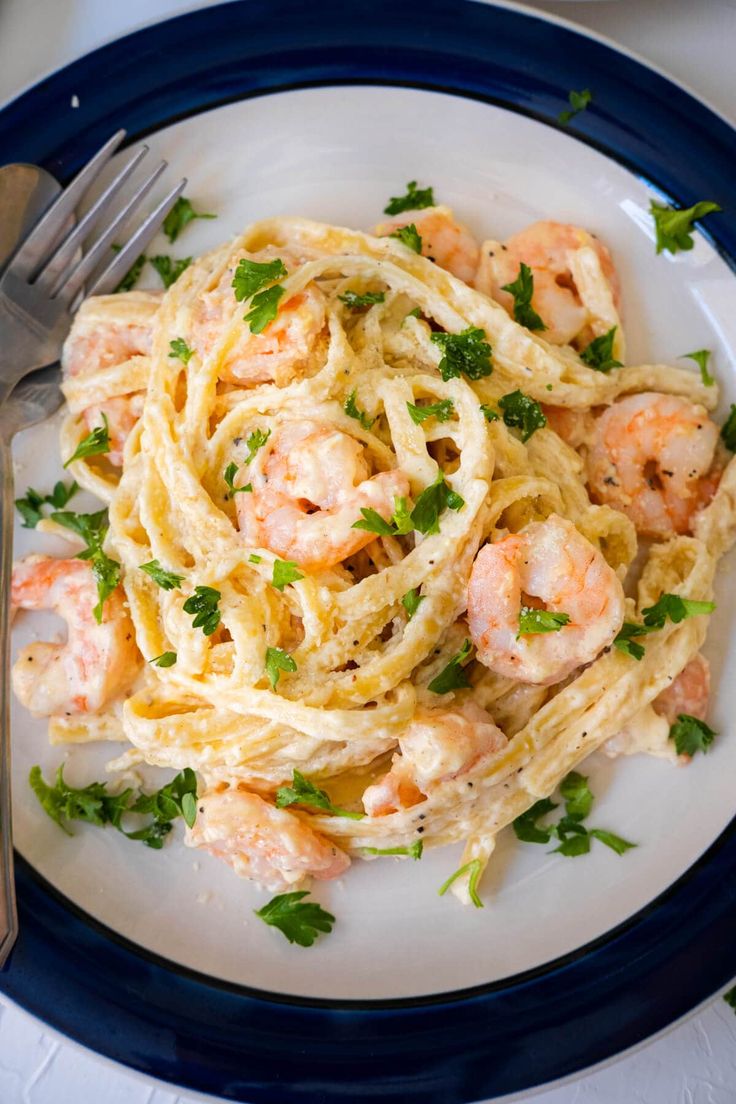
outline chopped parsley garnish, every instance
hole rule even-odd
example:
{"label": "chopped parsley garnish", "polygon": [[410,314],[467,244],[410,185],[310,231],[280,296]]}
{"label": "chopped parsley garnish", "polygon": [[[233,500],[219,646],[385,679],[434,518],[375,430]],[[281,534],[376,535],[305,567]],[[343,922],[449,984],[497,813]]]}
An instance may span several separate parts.
{"label": "chopped parsley garnish", "polygon": [[639,624],[625,621],[612,644],[618,650],[637,660],[641,660],[645,653],[644,647],[636,641],[636,638],[663,628],[667,619],[677,623],[692,616],[711,613],[715,608],[715,603],[697,601],[683,598],[677,595],[664,593],[654,605],[642,611],[643,623]]}
{"label": "chopped parsley garnish", "polygon": [[[115,288],[113,293],[127,292],[133,289],[140,276],[147,259],[146,254],[141,254],[136,258],[131,267]],[[120,246],[112,247],[119,252]]]}
{"label": "chopped parsley garnish", "polygon": [[516,322],[530,330],[536,330],[541,331],[547,328],[540,316],[531,306],[534,289],[534,280],[531,268],[521,261],[518,277],[514,282],[502,286],[502,289],[512,295],[514,300],[513,315]]}
{"label": "chopped parsley garnish", "polygon": [[560,785],[560,794],[565,802],[566,816],[576,820],[584,820],[589,814],[593,805],[594,797],[588,785],[587,777],[573,770],[564,778]]}
{"label": "chopped parsley garnish", "polygon": [[498,404],[502,412],[504,423],[510,428],[520,428],[522,437],[522,442],[526,442],[536,430],[545,427],[548,422],[540,404],[519,389],[502,397]]}
{"label": "chopped parsley garnish", "polygon": [[280,809],[296,803],[319,809],[332,815],[357,820],[364,819],[365,813],[348,811],[333,805],[326,791],[322,790],[317,787],[296,769],[293,769],[293,777],[292,784],[279,787],[276,793],[276,806]]}
{"label": "chopped parsley garnish", "polygon": [[[195,772],[188,768],[159,790],[150,794],[128,788],[116,794],[108,791],[106,783],[94,782],[83,788],[72,788],[63,779],[63,766],[59,767],[54,785],[50,786],[44,781],[39,765],[30,770],[29,782],[44,810],[68,835],[72,834],[67,822],[71,820],[80,820],[101,827],[110,824],[130,839],[140,841],[153,849],[161,849],[164,838],[172,828],[172,821],[181,815],[190,828],[195,823],[197,789]],[[154,819],[142,828],[127,832],[122,825],[122,817],[127,814],[151,815]]]}
{"label": "chopped parsley garnish", "polygon": [[45,518],[43,507],[49,505],[60,511],[80,489],[75,480],[67,486],[63,481],[59,481],[55,484],[51,494],[44,495],[30,487],[28,487],[24,498],[15,499],[16,508],[23,518],[22,527],[29,528],[35,528],[41,520]]}
{"label": "chopped parsley garnish", "polygon": [[368,416],[366,412],[361,410],[356,403],[356,390],[354,389],[350,394],[345,401],[343,409],[348,416],[358,421],[364,429],[370,430],[376,419]]}
{"label": "chopped parsley garnish", "polygon": [[249,451],[244,461],[244,465],[248,465],[252,461],[256,454],[267,442],[271,434],[271,430],[263,431],[257,427],[248,437],[246,443]]}
{"label": "chopped parsley garnish", "polygon": [[296,562],[290,561],[283,561],[277,558],[273,564],[272,586],[276,589],[283,592],[285,585],[304,579],[304,575],[299,572]]}
{"label": "chopped parsley garnish", "polygon": [[109,528],[107,509],[90,514],[77,514],[67,511],[55,512],[51,514],[51,520],[76,533],[86,542],[86,548],[75,557],[89,562],[97,585],[98,603],[92,610],[97,623],[102,623],[102,613],[104,602],[119,584],[121,576],[121,565],[106,554],[102,547]]}
{"label": "chopped parsley garnish", "polygon": [[517,640],[523,635],[534,635],[560,631],[570,620],[570,616],[566,613],[533,608],[522,605],[519,616],[519,630],[517,634]]}
{"label": "chopped parsley garnish", "polygon": [[224,470],[223,475],[224,480],[230,491],[231,495],[239,493],[248,493],[252,492],[252,484],[248,483],[236,488],[234,482],[235,477],[239,469],[237,464],[231,461]]}
{"label": "chopped parsley garnish", "polygon": [[558,807],[550,798],[545,798],[538,801],[513,821],[513,828],[516,836],[520,841],[527,842],[545,844],[549,842],[554,830],[553,826],[541,826],[537,823],[541,818]]}
{"label": "chopped parsley garnish", "polygon": [[195,587],[194,593],[183,603],[183,611],[193,616],[192,628],[202,628],[204,636],[210,636],[215,632],[221,620],[221,614],[218,607],[222,592],[208,586],[200,585]]}
{"label": "chopped parsley garnish", "polygon": [[309,891],[302,890],[278,895],[260,909],[254,910],[255,914],[267,924],[278,928],[290,943],[306,947],[312,946],[319,933],[331,933],[336,918],[315,902],[304,902],[304,898],[309,896]]}
{"label": "chopped parsley garnish", "polygon": [[709,387],[715,384],[715,379],[710,373],[708,366],[711,354],[711,350],[705,349],[701,349],[686,354],[682,354],[681,358],[693,360],[698,366],[700,370],[702,383]]}
{"label": "chopped parsley garnish", "polygon": [[362,518],[352,524],[352,528],[361,529],[382,536],[393,536],[397,535],[397,528],[393,523],[384,519],[377,511],[372,508],[363,507],[361,510]]}
{"label": "chopped parsley garnish", "polygon": [[191,202],[188,198],[180,196],[165,218],[162,229],[172,244],[189,223],[196,219],[213,219],[218,217],[214,214],[197,212],[193,208]]}
{"label": "chopped parsley garnish", "polygon": [[432,404],[428,404],[421,407],[408,402],[406,404],[410,417],[415,424],[420,424],[431,417],[436,417],[437,421],[444,423],[450,419],[454,413],[454,402],[450,399],[444,399]]}
{"label": "chopped parsley garnish", "polygon": [[240,302],[250,298],[264,286],[287,276],[288,272],[282,260],[278,258],[268,262],[258,262],[245,259],[240,260],[234,274],[232,282],[236,300]]}
{"label": "chopped parsley garnish", "polygon": [[561,843],[554,851],[568,857],[589,853],[591,837],[595,838],[620,855],[636,845],[605,829],[596,828],[588,829],[581,823],[590,815],[594,800],[587,777],[573,770],[560,783],[560,793],[565,803],[565,814],[554,824],[538,824],[541,819],[558,807],[550,798],[541,799],[513,821],[513,827],[517,838],[524,842],[546,844],[556,837]]}
{"label": "chopped parsley garnish", "polygon": [[439,532],[439,516],[448,508],[454,511],[462,509],[465,504],[464,499],[450,488],[446,482],[444,472],[439,470],[435,481],[422,491],[410,515],[413,527],[422,534],[429,535]]}
{"label": "chopped parsley garnish", "polygon": [[138,566],[143,571],[162,589],[169,591],[179,588],[183,582],[184,576],[169,571],[164,568],[156,558],[151,561]]}
{"label": "chopped parsley garnish", "polygon": [[454,690],[470,688],[471,684],[464,666],[471,656],[472,646],[470,639],[466,639],[461,649],[450,661],[445,667],[428,685],[428,691],[438,694],[444,694]]}
{"label": "chopped parsley garnish", "polygon": [[175,259],[168,255],[158,255],[150,258],[150,263],[158,273],[164,286],[167,290],[173,285],[192,262],[192,256],[179,259]]}
{"label": "chopped parsley garnish", "polygon": [[248,562],[255,564],[260,564],[264,558],[254,553],[249,555]]}
{"label": "chopped parsley garnish", "polygon": [[720,435],[726,447],[732,452],[736,452],[736,404],[731,404],[729,415],[722,427]]}
{"label": "chopped parsley garnish", "polygon": [[656,250],[658,254],[665,249],[671,253],[691,250],[694,244],[692,235],[694,231],[693,223],[711,213],[723,210],[718,204],[711,201],[701,201],[686,209],[675,209],[667,205],[650,201],[650,212],[653,218],[656,232]]}
{"label": "chopped parsley garnish", "polygon": [[422,248],[422,239],[414,223],[411,223],[407,225],[399,228],[388,236],[398,240],[403,244],[416,253],[420,255]]}
{"label": "chopped parsley garnish", "polygon": [[424,598],[425,597],[419,594],[418,588],[411,588],[401,599],[401,603],[407,613],[409,620],[413,617]]}
{"label": "chopped parsley garnish", "polygon": [[160,668],[168,668],[176,664],[177,660],[177,653],[171,651],[167,651],[151,659],[149,663]]}
{"label": "chopped parsley garnish", "polygon": [[676,722],[670,728],[669,738],[674,740],[676,750],[678,755],[687,755],[691,757],[698,751],[706,752],[717,734],[703,721],[691,715],[684,714],[678,714]]}
{"label": "chopped parsley garnish", "polygon": [[185,340],[181,338],[176,338],[170,341],[170,349],[169,358],[179,358],[186,366],[194,353],[193,349],[189,347]]}
{"label": "chopped parsley garnish", "polygon": [[736,986],[734,986],[723,995],[723,999],[732,1009],[736,1010]]}
{"label": "chopped parsley garnish", "polygon": [[352,310],[359,310],[385,301],[385,292],[375,292],[357,293],[348,289],[345,293],[338,296],[339,300],[346,304],[347,307]]}
{"label": "chopped parsley garnish", "polygon": [[102,412],[103,425],[95,428],[85,437],[80,441],[75,451],[66,461],[62,467],[67,468],[71,463],[89,456],[104,454],[110,452],[109,428],[106,416]]}
{"label": "chopped parsley garnish", "polygon": [[278,316],[278,304],[284,293],[284,289],[278,285],[274,285],[252,296],[251,308],[244,317],[252,333],[259,334]]}
{"label": "chopped parsley garnish", "polygon": [[564,110],[558,114],[558,122],[563,125],[567,125],[576,115],[585,110],[593,98],[592,94],[588,88],[579,91],[571,90],[568,95],[569,109]]}
{"label": "chopped parsley garnish", "polygon": [[397,855],[410,857],[415,860],[421,859],[423,851],[423,840],[418,840],[408,846],[400,846],[388,848],[364,847],[360,849],[367,854],[382,856],[393,856]]}
{"label": "chopped parsley garnish", "polygon": [[417,319],[421,318],[422,314],[421,308],[417,306],[407,313],[403,321],[405,322],[407,319],[412,317]]}
{"label": "chopped parsley garnish", "polygon": [[603,843],[619,855],[623,854],[628,850],[638,846],[609,831],[602,829],[594,828],[590,830],[589,834]]}
{"label": "chopped parsley garnish", "polygon": [[581,360],[593,369],[606,373],[614,368],[619,368],[624,365],[613,357],[613,347],[617,326],[614,325],[608,332],[592,340],[586,348],[581,353]]}
{"label": "chopped parsley garnish", "polygon": [[655,627],[650,627],[640,624],[624,621],[621,629],[613,641],[613,646],[619,651],[639,661],[645,656],[645,648],[638,642],[636,638],[656,630]]}
{"label": "chopped parsley garnish", "polygon": [[499,414],[489,406],[485,404],[481,404],[480,408],[486,420],[490,423],[499,419]]}
{"label": "chopped parsley garnish", "polygon": [[458,334],[442,333],[432,333],[430,340],[441,347],[444,353],[437,367],[444,382],[465,375],[469,379],[475,381],[492,374],[491,360],[492,348],[485,340],[485,330],[470,326]]}
{"label": "chopped parsley garnish", "polygon": [[476,908],[480,908],[484,907],[477,893],[477,887],[481,872],[481,859],[475,859],[462,866],[449,877],[439,889],[438,893],[441,897],[456,880],[467,873],[469,875],[468,880],[468,891],[470,899]]}
{"label": "chopped parsley garnish", "polygon": [[391,197],[387,205],[384,209],[384,213],[390,215],[396,215],[408,210],[417,210],[427,208],[435,205],[432,186],[422,189],[417,189],[415,180],[407,183],[407,194],[400,197]]}
{"label": "chopped parsley garnish", "polygon": [[292,656],[282,649],[272,647],[268,647],[266,651],[265,667],[272,689],[275,689],[280,677],[280,672],[294,673],[297,669],[297,665]]}

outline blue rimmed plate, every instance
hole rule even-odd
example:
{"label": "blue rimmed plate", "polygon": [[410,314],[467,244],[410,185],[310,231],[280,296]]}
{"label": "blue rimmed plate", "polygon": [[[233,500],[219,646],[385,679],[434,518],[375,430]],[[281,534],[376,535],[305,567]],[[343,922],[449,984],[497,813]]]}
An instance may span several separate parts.
{"label": "blue rimmed plate", "polygon": [[[237,1099],[256,1101],[391,1099],[473,1100],[544,1083],[616,1054],[684,1013],[736,974],[736,955],[727,943],[736,913],[733,885],[736,844],[729,834],[734,751],[724,737],[711,756],[681,772],[654,761],[590,764],[598,821],[641,844],[623,860],[600,849],[573,863],[504,841],[484,886],[485,910],[464,910],[435,893],[457,858],[453,852],[426,855],[421,864],[368,864],[319,896],[339,917],[334,934],[307,951],[288,946],[251,916],[264,895],[173,844],[158,855],[91,829],[68,841],[27,798],[25,779],[30,762],[55,765],[60,751],[46,748],[43,731],[18,711],[14,721],[16,819],[22,934],[2,986],[11,997],[90,1047],[159,1077]],[[301,4],[280,2],[210,8],[149,28],[95,52],[34,88],[0,113],[0,161],[36,160],[65,180],[112,130],[125,125],[133,141],[142,135],[191,180],[190,195],[220,220],[192,225],[173,251],[196,253],[261,215],[292,213],[367,227],[410,177],[428,183],[481,235],[503,236],[539,216],[581,222],[612,246],[623,279],[632,359],[673,359],[685,350],[709,345],[725,381],[736,343],[732,326],[735,284],[727,262],[736,252],[732,130],[700,104],[648,68],[594,40],[523,12],[468,3],[372,4],[370,12],[328,1],[312,16]],[[725,207],[691,254],[656,258],[646,211],[649,195],[663,194],[685,205],[710,197]],[[724,733],[736,660],[728,651],[729,598],[723,587],[712,652],[720,685],[713,722]],[[20,481],[42,486],[52,478],[53,426],[19,442]],[[594,103],[565,130],[555,122],[571,88],[592,87]],[[105,755],[73,754],[68,776],[90,778]]]}

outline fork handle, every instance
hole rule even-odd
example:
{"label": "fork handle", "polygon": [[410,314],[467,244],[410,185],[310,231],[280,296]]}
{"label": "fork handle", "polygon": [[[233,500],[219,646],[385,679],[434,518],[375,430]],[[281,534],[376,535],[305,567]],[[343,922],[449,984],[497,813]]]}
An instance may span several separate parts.
{"label": "fork handle", "polygon": [[0,969],[14,945],[18,932],[18,923],[14,884],[10,772],[11,764],[9,710],[9,650],[10,592],[12,561],[13,477],[11,452],[9,442],[4,433],[0,433],[0,825]]}

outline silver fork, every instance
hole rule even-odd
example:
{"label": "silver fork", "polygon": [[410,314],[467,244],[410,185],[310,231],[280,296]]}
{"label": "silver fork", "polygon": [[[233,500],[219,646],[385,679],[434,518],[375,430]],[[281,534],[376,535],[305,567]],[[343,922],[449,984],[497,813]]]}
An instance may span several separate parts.
{"label": "silver fork", "polygon": [[[9,595],[12,560],[12,523],[14,491],[10,446],[14,433],[52,414],[62,402],[57,364],[61,347],[71,325],[73,311],[83,294],[102,294],[112,291],[152,240],[187,183],[184,179],[171,189],[107,264],[112,245],[167,165],[159,164],[118,211],[112,215],[114,200],[147,151],[144,145],[122,168],[85,215],[69,229],[75,210],[124,138],[125,130],[116,133],[51,205],[13,257],[0,281],[0,969],[3,965],[19,934],[14,889],[10,796],[9,669]],[[78,252],[99,223],[103,226],[81,259]]]}

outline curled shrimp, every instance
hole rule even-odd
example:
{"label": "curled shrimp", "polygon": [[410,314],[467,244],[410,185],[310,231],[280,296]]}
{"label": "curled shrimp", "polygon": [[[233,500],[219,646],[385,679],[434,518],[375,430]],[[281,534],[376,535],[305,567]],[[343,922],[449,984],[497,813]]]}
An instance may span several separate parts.
{"label": "curled shrimp", "polygon": [[679,714],[686,714],[704,721],[708,709],[710,686],[710,667],[706,658],[698,652],[674,679],[671,684],[656,697],[652,704],[655,712],[666,718],[669,725],[674,725]]}
{"label": "curled shrimp", "polygon": [[[619,580],[600,552],[568,521],[554,514],[544,521],[530,523],[522,531],[480,549],[472,568],[468,592],[468,623],[479,661],[499,675],[534,684],[552,684],[593,659],[614,640],[624,618],[624,594]],[[519,636],[521,606],[541,606],[549,611],[568,615],[569,621],[555,631]]]}
{"label": "curled shrimp", "polygon": [[618,311],[620,303],[620,288],[617,274],[608,250],[597,238],[581,228],[552,221],[539,221],[510,237],[504,245],[489,242],[484,246],[474,285],[505,307],[509,314],[513,314],[514,299],[503,287],[517,280],[522,262],[531,269],[534,283],[532,307],[541,318],[546,328],[543,332],[544,339],[556,345],[575,343],[583,348],[596,336],[589,325],[590,313],[582,298],[571,264],[571,255],[584,248],[592,248],[600,263],[600,269],[610,288],[613,303]]}
{"label": "curled shrimp", "polygon": [[365,790],[362,800],[366,813],[371,816],[386,815],[417,804],[439,783],[469,774],[479,768],[486,759],[506,745],[507,739],[487,712],[470,699],[453,709],[433,709],[419,710],[406,731],[399,739],[400,754],[395,756],[390,771],[377,782]]}
{"label": "curled shrimp", "polygon": [[256,794],[238,788],[210,791],[198,798],[196,824],[186,832],[185,841],[188,846],[203,848],[215,856],[223,859],[241,876],[250,878],[269,890],[279,892],[292,888],[308,876],[324,880],[338,878],[350,865],[350,858],[333,843],[292,813],[275,807]]}
{"label": "curled shrimp", "polygon": [[[231,383],[253,385],[273,380],[278,386],[284,386],[308,372],[320,349],[320,340],[326,324],[326,300],[320,289],[311,282],[303,290],[280,302],[277,317],[260,333],[251,333],[247,323],[238,326],[237,335],[224,351],[219,371],[220,378]],[[203,357],[218,343],[235,306],[243,316],[248,306],[236,302],[232,285],[233,275],[240,255],[225,272],[215,288],[200,297],[195,313],[192,334],[193,343]],[[270,246],[261,251],[241,256],[262,263],[280,258],[289,270],[301,263],[301,259],[288,251]]]}
{"label": "curled shrimp", "polygon": [[476,271],[480,253],[478,244],[468,229],[454,219],[451,209],[443,205],[414,211],[409,211],[375,227],[374,232],[377,236],[388,236],[403,227],[413,223],[422,239],[422,254],[466,283],[470,283]]}
{"label": "curled shrimp", "polygon": [[129,686],[138,671],[141,660],[135,642],[134,627],[126,608],[122,589],[116,589],[104,602],[101,624],[96,621],[93,610],[98,600],[95,578],[89,563],[76,559],[57,559],[41,555],[32,555],[14,565],[11,587],[11,608],[27,610],[52,610],[67,622],[68,638],[65,643],[34,642],[21,651],[12,671],[13,686],[17,697],[35,716],[49,716],[66,713],[96,712]]}
{"label": "curled shrimp", "polygon": [[311,570],[325,569],[342,561],[375,540],[376,534],[351,527],[361,516],[361,508],[372,508],[388,521],[394,511],[394,497],[409,494],[408,478],[399,470],[380,472],[371,476],[362,445],[351,436],[328,425],[306,419],[283,423],[257,455],[247,477],[254,490],[237,496],[238,524],[249,543],[266,548]]}
{"label": "curled shrimp", "polygon": [[719,430],[701,406],[680,397],[651,392],[621,398],[596,419],[587,459],[589,489],[595,500],[625,512],[641,534],[660,538],[690,532],[695,512],[707,503],[715,488],[710,473]]}

